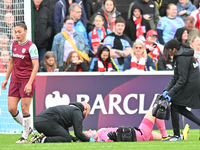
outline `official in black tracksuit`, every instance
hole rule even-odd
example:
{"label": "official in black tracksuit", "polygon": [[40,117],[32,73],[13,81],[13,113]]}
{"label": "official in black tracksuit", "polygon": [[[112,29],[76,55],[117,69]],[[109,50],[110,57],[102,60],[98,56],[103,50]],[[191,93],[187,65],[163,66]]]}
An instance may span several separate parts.
{"label": "official in black tracksuit", "polygon": [[[88,114],[90,110],[90,108],[88,104],[84,102],[82,103],[77,102],[73,102],[68,105],[61,105],[59,106],[51,107],[43,111],[35,118],[34,125],[36,129],[39,133],[43,133],[46,136],[42,142],[47,143],[64,142],[68,142],[75,141],[79,140],[83,142],[89,142],[90,140],[89,138],[85,136],[82,132],[82,123]],[[73,126],[75,135],[76,137],[71,136],[68,128]]]}
{"label": "official in black tracksuit", "polygon": [[171,100],[172,105],[171,106],[171,110],[172,124],[175,137],[180,137],[179,122],[179,113],[189,119],[195,123],[199,126],[200,126],[200,119],[196,117],[193,113],[187,110],[186,107],[188,107],[194,109],[199,109],[200,107],[200,77],[198,64],[196,60],[193,56],[194,54],[194,50],[188,46],[189,45],[179,43],[177,40],[173,39],[166,43],[164,50],[168,52],[168,54],[173,55],[174,63],[174,74],[171,80],[168,84],[164,90],[163,96]]}

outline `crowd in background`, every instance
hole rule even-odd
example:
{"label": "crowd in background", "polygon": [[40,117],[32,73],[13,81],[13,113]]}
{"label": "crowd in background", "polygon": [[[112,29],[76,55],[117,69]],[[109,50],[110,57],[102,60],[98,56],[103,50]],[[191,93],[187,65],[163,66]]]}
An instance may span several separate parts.
{"label": "crowd in background", "polygon": [[[192,47],[195,51],[194,56],[199,63],[200,61],[200,17],[199,0],[133,0],[129,5],[126,19],[123,14],[117,10],[116,0],[33,0],[33,29],[34,37],[33,41],[36,45],[38,49],[40,66],[38,72],[61,72],[104,71],[127,71],[131,72],[142,71],[173,70],[174,64],[172,56],[166,55],[163,52],[164,45],[171,39],[175,39]],[[24,0],[0,0],[0,73],[5,73],[9,63],[10,44],[16,40],[14,26],[19,21],[24,20]]]}

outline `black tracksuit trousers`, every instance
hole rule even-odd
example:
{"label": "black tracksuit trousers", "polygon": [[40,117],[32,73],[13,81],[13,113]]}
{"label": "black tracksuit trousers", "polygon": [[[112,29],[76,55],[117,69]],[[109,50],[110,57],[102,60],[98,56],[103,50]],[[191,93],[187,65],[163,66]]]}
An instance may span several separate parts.
{"label": "black tracksuit trousers", "polygon": [[192,112],[187,110],[185,106],[183,106],[177,105],[172,103],[171,106],[171,111],[172,123],[174,135],[179,136],[180,136],[179,120],[179,113],[195,123],[199,126],[200,126],[200,119],[195,116]]}
{"label": "black tracksuit trousers", "polygon": [[58,125],[58,123],[46,118],[40,117],[36,117],[34,123],[35,128],[39,133],[43,133],[46,137],[45,141],[44,142],[44,143],[48,143],[65,142],[70,142],[74,139],[73,138],[70,134],[68,130],[68,129],[63,128],[59,123]]}

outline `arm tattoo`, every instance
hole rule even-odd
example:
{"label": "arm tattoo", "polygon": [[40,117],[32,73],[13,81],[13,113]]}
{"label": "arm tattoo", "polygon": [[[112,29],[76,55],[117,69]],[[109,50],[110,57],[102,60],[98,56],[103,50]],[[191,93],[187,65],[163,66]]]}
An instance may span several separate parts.
{"label": "arm tattoo", "polygon": [[115,53],[122,57],[126,57],[125,56],[124,52],[121,52],[116,50]]}

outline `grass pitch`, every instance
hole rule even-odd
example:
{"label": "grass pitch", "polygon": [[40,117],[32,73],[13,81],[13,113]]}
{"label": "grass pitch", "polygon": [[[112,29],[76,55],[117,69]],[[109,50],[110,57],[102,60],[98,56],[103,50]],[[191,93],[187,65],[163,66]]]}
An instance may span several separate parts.
{"label": "grass pitch", "polygon": [[[31,144],[27,143],[23,144],[18,144],[14,143],[21,137],[21,134],[0,134],[0,150],[60,150],[64,149],[69,150],[91,150],[89,149],[96,150],[147,150],[198,150],[200,147],[200,143],[199,139],[200,133],[199,135],[199,130],[193,130],[195,129],[191,130],[190,130],[187,141],[176,141],[172,142],[166,141],[152,141],[132,142],[96,142],[92,143],[88,142],[74,143],[43,143]],[[168,134],[172,134],[172,130],[167,130]],[[158,132],[160,131],[155,131]]]}

